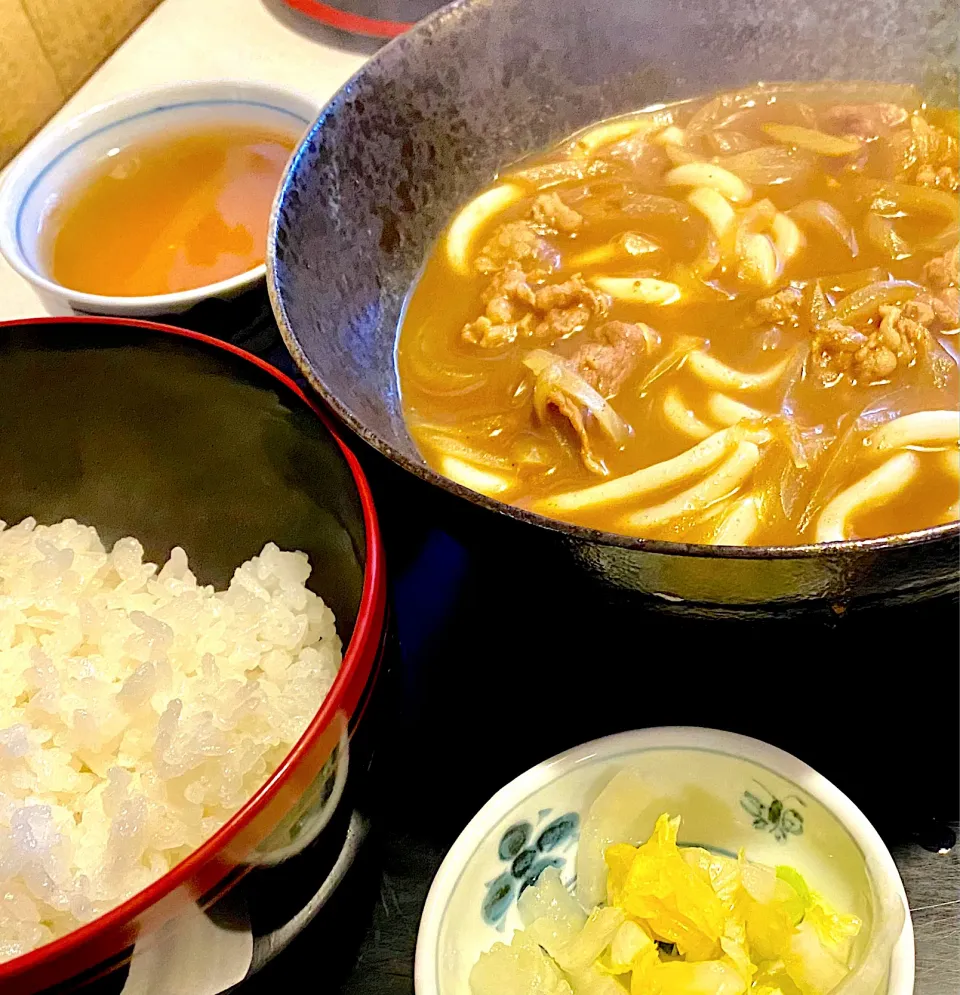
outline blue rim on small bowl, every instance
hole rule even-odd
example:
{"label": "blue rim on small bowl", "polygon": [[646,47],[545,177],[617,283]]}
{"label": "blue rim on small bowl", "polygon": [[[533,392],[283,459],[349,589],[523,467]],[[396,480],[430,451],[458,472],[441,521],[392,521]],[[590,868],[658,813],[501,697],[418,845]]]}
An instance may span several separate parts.
{"label": "blue rim on small bowl", "polygon": [[867,818],[837,787],[797,758],[764,742],[728,732],[688,727],[663,727],[620,733],[576,747],[528,770],[496,793],[469,823],[448,852],[430,888],[419,928],[414,972],[416,995],[470,995],[469,972],[479,955],[497,941],[509,942],[513,929],[521,926],[515,900],[546,866],[557,867],[566,886],[574,885],[579,828],[592,801],[615,771],[627,767],[638,769],[651,795],[637,822],[638,834],[646,838],[662,810],[682,817],[681,842],[733,854],[743,846],[749,857],[766,864],[789,863],[843,910],[856,912],[866,922],[853,957],[853,972],[833,992],[840,995],[857,974],[862,983],[875,971],[877,983],[863,989],[882,995],[912,995],[915,971],[913,933],[905,892],[892,856]]}
{"label": "blue rim on small bowl", "polygon": [[218,80],[183,82],[136,91],[97,106],[59,126],[43,131],[21,151],[8,169],[0,188],[0,251],[16,272],[33,285],[45,302],[54,306],[65,303],[79,312],[120,316],[144,316],[179,313],[207,298],[232,298],[265,278],[265,263],[213,284],[173,293],[141,296],[120,296],[86,293],[62,286],[47,273],[39,252],[40,231],[43,221],[57,197],[115,144],[161,133],[172,125],[240,122],[291,127],[298,141],[318,114],[317,102],[295,91],[259,82]]}

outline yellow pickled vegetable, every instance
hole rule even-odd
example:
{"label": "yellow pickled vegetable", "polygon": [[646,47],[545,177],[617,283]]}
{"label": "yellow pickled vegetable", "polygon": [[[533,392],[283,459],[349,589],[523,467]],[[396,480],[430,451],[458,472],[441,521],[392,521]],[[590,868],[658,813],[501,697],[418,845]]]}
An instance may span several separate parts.
{"label": "yellow pickled vegetable", "polygon": [[629,915],[646,921],[655,936],[676,945],[680,953],[704,961],[719,951],[719,940],[724,928],[725,914],[720,900],[710,885],[709,876],[686,862],[676,844],[680,820],[663,815],[657,821],[654,834],[648,842],[636,849],[629,867],[623,875],[626,854],[621,848],[612,848],[617,876],[616,884],[610,890],[617,896],[615,902]]}
{"label": "yellow pickled vegetable", "polygon": [[[573,995],[828,995],[846,977],[853,939],[862,927],[858,917],[836,911],[790,866],[769,867],[749,861],[742,851],[736,859],[701,848],[677,846],[680,819],[664,814],[657,821],[652,836],[640,846],[618,841],[602,850],[607,872],[607,902],[586,915],[561,882],[557,871],[548,872],[523,896],[521,914],[528,929],[516,933],[510,946],[499,944],[481,958],[470,979],[474,995]],[[623,811],[606,797],[595,835],[616,838],[623,829],[611,832],[607,817],[614,811],[619,826],[629,823],[629,804]],[[643,795],[631,784],[631,797]]]}

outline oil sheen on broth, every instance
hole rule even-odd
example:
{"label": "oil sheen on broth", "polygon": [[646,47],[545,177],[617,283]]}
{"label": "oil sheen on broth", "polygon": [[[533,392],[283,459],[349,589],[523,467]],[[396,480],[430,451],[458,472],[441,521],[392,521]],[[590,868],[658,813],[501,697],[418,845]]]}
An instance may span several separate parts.
{"label": "oil sheen on broth", "polygon": [[52,275],[60,284],[74,290],[104,295],[143,296],[190,290],[240,274],[263,263],[270,206],[283,170],[296,141],[295,135],[255,126],[224,126],[176,133],[111,151],[57,203],[44,221],[45,252]]}
{"label": "oil sheen on broth", "polygon": [[461,210],[440,239],[409,299],[398,345],[398,367],[407,423],[427,463],[471,488],[544,515],[628,535],[734,545],[779,545],[878,536],[925,528],[957,519],[960,470],[957,351],[958,113],[926,106],[909,86],[826,84],[814,86],[765,86],[612,119],[512,168]]}

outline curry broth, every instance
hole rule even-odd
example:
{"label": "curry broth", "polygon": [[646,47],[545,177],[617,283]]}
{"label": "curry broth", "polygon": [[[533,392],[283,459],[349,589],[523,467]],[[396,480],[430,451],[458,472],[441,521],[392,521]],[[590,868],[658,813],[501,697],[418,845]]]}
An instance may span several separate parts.
{"label": "curry broth", "polygon": [[[465,328],[483,314],[491,273],[461,272],[441,237],[407,303],[396,356],[407,424],[426,461],[449,475],[466,464],[464,483],[511,503],[605,530],[660,538],[715,542],[718,524],[743,494],[755,495],[760,522],[744,542],[771,545],[815,541],[817,518],[831,500],[885,461],[870,450],[870,431],[896,415],[927,409],[957,409],[959,384],[955,360],[956,322],[934,322],[924,348],[889,375],[866,378],[814,366],[810,344],[817,330],[807,306],[817,280],[828,308],[862,286],[908,280],[924,291],[924,268],[937,253],[916,247],[942,233],[947,218],[880,201],[881,194],[865,194],[865,183],[894,179],[902,162],[888,135],[860,139],[855,155],[824,155],[772,141],[763,126],[778,122],[813,129],[837,117],[837,104],[862,105],[855,93],[833,94],[829,87],[755,93],[754,106],[719,107],[731,121],[684,137],[684,144],[667,150],[655,144],[664,127],[685,130],[717,109],[718,100],[690,102],[622,120],[645,123],[637,133],[590,149],[590,132],[513,167],[498,180],[520,184],[523,197],[487,219],[469,239],[474,257],[504,226],[530,218],[537,196],[554,193],[583,220],[574,232],[533,225],[550,250],[552,270],[529,280],[556,283],[580,274],[587,285],[600,276],[650,277],[677,283],[681,299],[662,305],[609,298],[603,310],[567,334],[540,336],[526,328],[514,341],[487,348],[465,338]],[[783,182],[753,183],[751,200],[734,206],[740,217],[762,198],[782,213],[813,201],[826,202],[849,224],[856,251],[830,228],[795,218],[803,243],[768,285],[745,283],[728,259],[731,242],[711,234],[711,223],[688,202],[689,186],[665,186],[663,175],[685,161],[731,161],[728,154],[709,155],[730,138],[742,151],[773,146],[786,164]],[[773,440],[760,446],[761,458],[746,482],[653,526],[630,523],[631,513],[667,502],[696,483],[688,478],[638,498],[557,511],[543,500],[615,479],[680,455],[726,424],[711,415],[720,393],[769,417]],[[605,473],[591,472],[582,460],[577,435],[556,407],[540,418],[533,408],[534,378],[522,358],[539,348],[572,363],[592,329],[607,322],[644,323],[660,337],[658,347],[642,357],[608,403],[633,430],[616,444],[595,431],[592,445]],[[917,455],[908,489],[902,495],[856,507],[845,524],[847,539],[926,528],[956,518],[957,480],[943,453],[957,448],[955,438],[906,448]],[[766,388],[722,392],[693,373],[684,358],[650,384],[648,375],[685,337],[703,340],[702,350],[742,374],[760,373],[782,362],[785,372]],[[802,297],[797,320],[775,322],[758,316],[758,302],[792,285]],[[901,252],[863,234],[869,213],[880,213]],[[705,253],[705,242],[723,240],[721,262],[701,279],[691,272]],[[956,116],[939,110],[930,116],[950,139],[955,171],[944,182],[955,183]],[[901,87],[905,127],[925,110]],[[680,430],[666,412],[671,401],[700,433]],[[645,251],[636,255],[608,250],[627,234]],[[574,162],[580,175],[555,172]],[[677,210],[650,197],[673,200]]]}
{"label": "curry broth", "polygon": [[235,276],[264,263],[270,205],[297,136],[265,127],[240,125],[184,131],[112,151],[67,193],[45,219],[46,253],[53,278],[72,290],[104,295],[144,296],[189,290]]}

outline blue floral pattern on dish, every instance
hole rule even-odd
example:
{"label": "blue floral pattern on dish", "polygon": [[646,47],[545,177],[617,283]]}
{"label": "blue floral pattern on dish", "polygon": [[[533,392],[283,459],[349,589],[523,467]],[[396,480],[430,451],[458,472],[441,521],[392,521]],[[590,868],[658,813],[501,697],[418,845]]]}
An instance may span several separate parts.
{"label": "blue floral pattern on dish", "polygon": [[804,816],[797,808],[785,806],[785,802],[793,800],[802,807],[807,804],[796,795],[788,795],[782,800],[774,796],[761,782],[754,780],[755,784],[759,786],[768,798],[767,801],[750,791],[744,791],[740,804],[745,811],[753,817],[753,828],[771,832],[777,841],[783,843],[789,835],[802,835],[804,830]]}
{"label": "blue floral pattern on dish", "polygon": [[502,931],[508,910],[526,888],[535,883],[547,867],[562,869],[568,860],[559,854],[567,851],[579,838],[580,818],[576,812],[570,812],[548,821],[552,808],[538,811],[536,825],[528,821],[514,823],[502,835],[498,844],[498,857],[501,862],[508,863],[509,867],[487,884],[481,911],[483,921]]}

